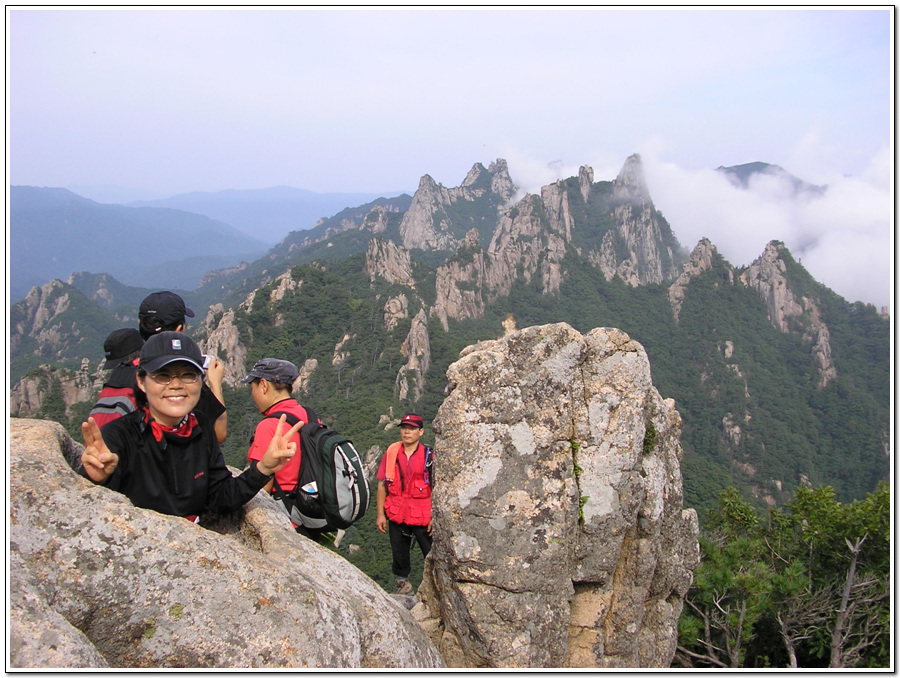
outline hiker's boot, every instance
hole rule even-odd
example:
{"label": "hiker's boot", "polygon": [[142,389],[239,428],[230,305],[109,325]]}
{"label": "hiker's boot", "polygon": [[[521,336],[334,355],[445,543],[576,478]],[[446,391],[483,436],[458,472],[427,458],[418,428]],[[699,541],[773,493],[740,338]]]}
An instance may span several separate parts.
{"label": "hiker's boot", "polygon": [[396,593],[404,595],[413,595],[413,588],[411,584],[408,579],[402,578],[398,578],[397,581]]}

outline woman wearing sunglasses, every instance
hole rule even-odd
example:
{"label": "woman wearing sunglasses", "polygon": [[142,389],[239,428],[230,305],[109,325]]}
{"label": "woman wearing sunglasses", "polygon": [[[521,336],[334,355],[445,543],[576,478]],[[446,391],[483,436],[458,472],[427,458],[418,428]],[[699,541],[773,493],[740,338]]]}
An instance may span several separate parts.
{"label": "woman wearing sunglasses", "polygon": [[221,514],[233,511],[251,499],[296,452],[292,439],[303,422],[288,428],[283,416],[262,459],[234,478],[227,468],[211,422],[202,412],[194,411],[201,394],[203,360],[199,347],[191,338],[180,332],[164,331],[149,338],[142,348],[137,376],[137,410],[106,424],[102,433],[92,417],[82,424],[85,447],[82,457],[83,474],[91,480],[126,495],[137,506],[195,521],[205,508]]}

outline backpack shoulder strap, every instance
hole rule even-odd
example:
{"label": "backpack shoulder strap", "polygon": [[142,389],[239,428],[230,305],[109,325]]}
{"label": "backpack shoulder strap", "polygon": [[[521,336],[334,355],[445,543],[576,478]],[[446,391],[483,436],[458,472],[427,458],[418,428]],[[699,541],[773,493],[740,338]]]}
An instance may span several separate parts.
{"label": "backpack shoulder strap", "polygon": [[425,445],[425,456],[424,477],[426,484],[433,488],[434,484],[433,463],[433,449],[429,446]]}
{"label": "backpack shoulder strap", "polygon": [[319,423],[318,417],[313,409],[305,406],[302,407],[306,413],[307,417],[307,423]]}
{"label": "backpack shoulder strap", "polygon": [[264,419],[280,419],[281,415],[285,415],[287,423],[292,426],[299,422],[300,420],[297,416],[291,413],[287,412],[276,412],[265,416]]}
{"label": "backpack shoulder strap", "polygon": [[[263,419],[279,419],[283,414],[286,419],[286,423],[292,426],[298,423],[301,420],[295,415],[288,412],[276,412],[264,416]],[[287,494],[280,486],[275,475],[272,476],[274,493],[277,498],[282,501],[287,497]],[[310,413],[308,409],[306,413]]]}

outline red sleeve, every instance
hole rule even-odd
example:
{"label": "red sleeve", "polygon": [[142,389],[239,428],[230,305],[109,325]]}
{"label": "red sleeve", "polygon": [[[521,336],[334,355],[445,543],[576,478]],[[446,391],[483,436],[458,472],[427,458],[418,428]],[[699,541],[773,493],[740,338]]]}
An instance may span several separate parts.
{"label": "red sleeve", "polygon": [[278,419],[268,418],[263,418],[256,427],[253,439],[247,454],[248,462],[257,461],[261,460],[264,455],[273,436],[278,423]]}

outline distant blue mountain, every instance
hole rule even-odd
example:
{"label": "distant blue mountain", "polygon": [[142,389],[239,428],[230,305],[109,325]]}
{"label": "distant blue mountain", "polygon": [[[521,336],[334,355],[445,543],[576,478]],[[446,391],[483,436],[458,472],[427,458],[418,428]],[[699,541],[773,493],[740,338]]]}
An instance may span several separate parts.
{"label": "distant blue mountain", "polygon": [[207,271],[255,260],[267,250],[266,244],[226,224],[202,215],[174,209],[101,204],[61,188],[46,188],[27,186],[11,186],[9,208],[9,295],[13,303],[25,297],[30,289],[54,279],[66,280],[74,272],[108,273],[127,285],[155,288],[195,289]]}
{"label": "distant blue mountain", "polygon": [[284,186],[247,190],[225,190],[217,192],[193,192],[159,200],[130,202],[128,206],[168,207],[201,214],[231,225],[241,231],[270,245],[278,243],[290,232],[311,229],[320,219],[330,217],[346,208],[370,202],[381,197],[392,197],[400,193],[382,194],[358,193],[320,193]]}

